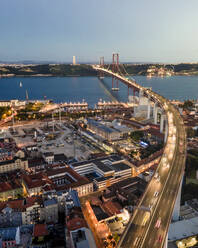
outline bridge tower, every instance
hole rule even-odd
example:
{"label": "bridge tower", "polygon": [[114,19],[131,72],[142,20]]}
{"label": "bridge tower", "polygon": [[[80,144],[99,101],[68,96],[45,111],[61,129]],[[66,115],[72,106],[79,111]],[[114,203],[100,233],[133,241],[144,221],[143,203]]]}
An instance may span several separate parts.
{"label": "bridge tower", "polygon": [[[100,57],[100,67],[103,68],[104,68],[104,57]],[[99,72],[99,77],[100,79],[104,79],[104,72],[102,71]]]}
{"label": "bridge tower", "polygon": [[[113,53],[112,58],[112,72],[114,73],[118,73],[119,71],[119,54],[117,53]],[[118,79],[113,76],[112,77],[112,89],[113,91],[117,91],[119,90],[118,83]],[[116,85],[116,87],[114,87],[114,82]]]}

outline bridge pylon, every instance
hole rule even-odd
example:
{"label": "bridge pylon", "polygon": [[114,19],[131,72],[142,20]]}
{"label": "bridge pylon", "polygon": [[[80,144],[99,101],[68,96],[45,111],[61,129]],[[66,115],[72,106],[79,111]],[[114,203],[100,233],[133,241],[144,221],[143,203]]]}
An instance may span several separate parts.
{"label": "bridge pylon", "polygon": [[[113,53],[112,56],[112,72],[114,73],[118,73],[119,71],[119,54],[117,53]],[[118,83],[118,79],[113,76],[112,77],[112,89],[113,91],[117,91],[119,90]],[[116,88],[115,86],[116,83]]]}

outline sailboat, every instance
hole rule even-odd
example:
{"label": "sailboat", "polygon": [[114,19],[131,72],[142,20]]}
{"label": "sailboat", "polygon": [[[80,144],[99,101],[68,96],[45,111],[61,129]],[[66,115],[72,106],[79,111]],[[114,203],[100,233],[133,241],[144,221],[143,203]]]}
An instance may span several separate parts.
{"label": "sailboat", "polygon": [[21,81],[20,83],[20,87],[22,87],[23,86]]}

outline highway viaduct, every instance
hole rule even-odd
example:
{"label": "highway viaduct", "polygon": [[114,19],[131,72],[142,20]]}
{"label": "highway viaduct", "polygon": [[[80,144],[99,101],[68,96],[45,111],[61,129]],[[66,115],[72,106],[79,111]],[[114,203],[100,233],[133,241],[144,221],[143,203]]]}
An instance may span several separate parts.
{"label": "highway viaduct", "polygon": [[[186,134],[184,124],[179,112],[169,101],[162,96],[137,84],[134,80],[129,79],[119,73],[109,69],[105,69],[103,65],[94,65],[93,68],[103,74],[107,74],[115,78],[144,95],[148,97],[149,101],[154,103],[154,121],[156,124],[157,118],[157,113],[159,109],[163,111],[163,125],[161,122],[160,127],[161,131],[163,130],[163,126],[165,121],[165,144],[164,151],[154,176],[149,183],[143,196],[138,206],[130,220],[118,244],[117,248],[163,248],[167,247],[167,238],[169,226],[172,218],[177,221],[179,215],[179,211],[181,191],[181,185],[185,167],[186,155]],[[145,213],[142,209],[142,207],[148,207],[152,210],[149,219],[144,224]],[[148,119],[150,116],[150,106],[148,106]],[[156,180],[155,174],[160,177],[160,181]]]}

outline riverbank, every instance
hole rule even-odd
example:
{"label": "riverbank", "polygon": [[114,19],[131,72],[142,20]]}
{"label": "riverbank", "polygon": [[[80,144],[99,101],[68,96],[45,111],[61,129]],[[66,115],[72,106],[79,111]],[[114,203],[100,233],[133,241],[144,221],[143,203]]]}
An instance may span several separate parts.
{"label": "riverbank", "polygon": [[[92,67],[92,65],[88,64],[81,64],[77,65],[67,64],[56,64],[24,65],[16,65],[8,64],[10,65],[0,64],[0,77],[33,77],[71,77],[76,76],[74,77],[87,76],[96,76],[99,74]],[[175,65],[169,64],[164,65],[160,64],[125,64],[121,66],[122,73],[126,74],[127,73],[132,76],[144,76],[155,77],[157,76],[162,77],[179,75],[182,76],[198,76],[198,64],[179,64]]]}

